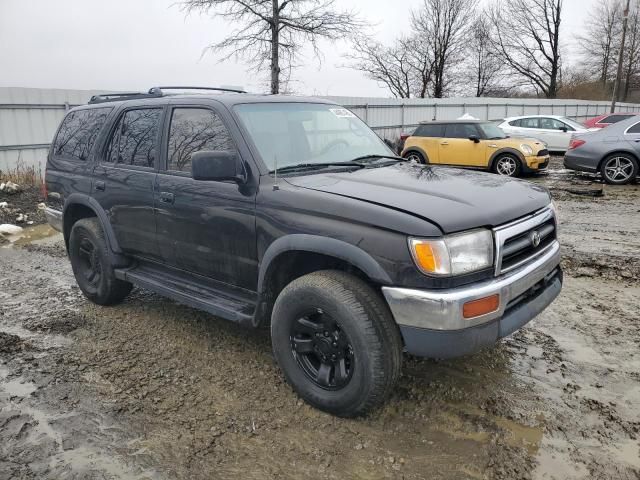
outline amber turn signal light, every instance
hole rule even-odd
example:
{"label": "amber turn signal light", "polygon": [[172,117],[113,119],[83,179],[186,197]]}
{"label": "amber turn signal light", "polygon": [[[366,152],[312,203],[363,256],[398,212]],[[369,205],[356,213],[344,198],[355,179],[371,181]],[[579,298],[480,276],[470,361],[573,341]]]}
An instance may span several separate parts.
{"label": "amber turn signal light", "polygon": [[463,317],[468,319],[491,313],[499,309],[500,297],[498,293],[490,296],[467,302],[463,306]]}

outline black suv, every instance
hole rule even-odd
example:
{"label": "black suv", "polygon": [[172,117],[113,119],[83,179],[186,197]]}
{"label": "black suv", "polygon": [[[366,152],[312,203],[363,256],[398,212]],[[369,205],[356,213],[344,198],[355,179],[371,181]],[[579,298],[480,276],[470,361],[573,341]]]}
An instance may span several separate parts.
{"label": "black suv", "polygon": [[555,213],[547,190],[529,183],[477,172],[415,164],[398,157],[353,112],[326,101],[310,98],[252,95],[243,93],[169,94],[167,86],[141,93],[94,96],[88,105],[72,109],[63,120],[48,155],[46,176],[48,221],[63,233],[72,267],[80,288],[90,300],[103,306],[123,301],[134,284],[219,316],[251,327],[270,324],[274,355],[288,381],[305,400],[321,409],[343,416],[357,415],[384,401],[400,374],[403,349],[418,356],[451,357],[471,353],[515,331],[547,307],[560,292],[562,282]]}

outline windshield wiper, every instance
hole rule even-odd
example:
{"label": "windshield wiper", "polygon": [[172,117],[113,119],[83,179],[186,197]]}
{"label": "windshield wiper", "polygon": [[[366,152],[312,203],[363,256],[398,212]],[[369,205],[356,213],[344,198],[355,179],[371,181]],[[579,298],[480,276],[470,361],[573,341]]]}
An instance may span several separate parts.
{"label": "windshield wiper", "polygon": [[[345,162],[333,162],[311,163],[303,163],[285,166],[277,169],[278,172],[288,172],[300,170],[315,170],[335,166],[339,167],[364,168],[365,165],[351,161]],[[271,169],[270,173],[274,173],[276,171]]]}
{"label": "windshield wiper", "polygon": [[364,160],[368,160],[385,159],[390,159],[398,161],[406,161],[406,159],[398,156],[391,155],[370,154],[357,157],[351,160],[351,162],[356,162]]}

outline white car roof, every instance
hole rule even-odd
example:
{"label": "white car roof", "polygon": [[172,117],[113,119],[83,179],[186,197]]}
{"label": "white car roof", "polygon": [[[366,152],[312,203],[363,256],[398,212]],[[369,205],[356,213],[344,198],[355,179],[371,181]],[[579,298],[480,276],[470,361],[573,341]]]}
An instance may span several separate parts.
{"label": "white car roof", "polygon": [[547,114],[548,115],[542,114],[538,115],[530,115],[516,116],[504,118],[503,122],[504,121],[508,121],[526,118],[550,118],[559,119],[567,118],[563,115]]}

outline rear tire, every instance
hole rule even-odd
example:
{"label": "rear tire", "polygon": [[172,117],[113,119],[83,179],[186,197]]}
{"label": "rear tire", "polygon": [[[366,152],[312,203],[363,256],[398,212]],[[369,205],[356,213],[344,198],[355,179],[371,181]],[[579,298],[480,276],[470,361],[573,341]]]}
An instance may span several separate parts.
{"label": "rear tire", "polygon": [[638,173],[638,163],[636,159],[629,154],[621,153],[617,153],[609,156],[603,161],[600,170],[602,176],[606,183],[616,185],[621,185],[630,183],[635,179]]}
{"label": "rear tire", "polygon": [[402,359],[402,342],[399,330],[384,300],[372,288],[359,278],[344,272],[327,270],[315,272],[296,279],[284,288],[276,300],[272,314],[271,331],[274,356],[287,381],[304,400],[317,408],[336,415],[347,417],[361,415],[383,403],[391,392],[400,374]]}
{"label": "rear tire", "polygon": [[121,302],[130,292],[133,286],[131,283],[116,279],[114,272],[103,231],[96,217],[78,220],[72,227],[69,240],[69,256],[74,274],[79,287],[86,297],[93,302],[100,305],[111,305]]}
{"label": "rear tire", "polygon": [[519,158],[514,155],[509,153],[505,153],[498,156],[495,160],[492,167],[492,171],[497,174],[502,176],[517,177],[521,175],[522,170],[522,166]]}
{"label": "rear tire", "polygon": [[404,158],[408,160],[409,162],[421,164],[426,164],[427,162],[424,156],[420,152],[414,151],[410,151],[404,154]]}

